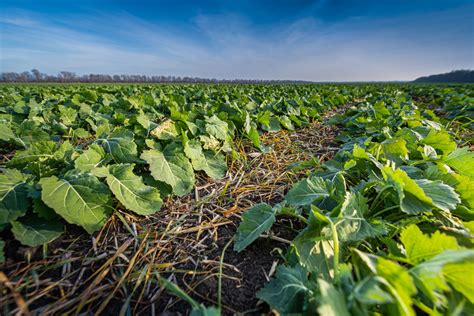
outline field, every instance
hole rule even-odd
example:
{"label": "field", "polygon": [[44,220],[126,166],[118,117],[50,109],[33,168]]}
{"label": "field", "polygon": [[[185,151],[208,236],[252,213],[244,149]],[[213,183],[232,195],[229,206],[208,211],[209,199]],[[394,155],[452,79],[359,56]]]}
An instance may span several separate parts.
{"label": "field", "polygon": [[342,84],[222,85],[188,84],[140,85],[100,84],[42,85],[0,85],[0,314],[84,314],[139,315],[156,314],[229,315],[237,313],[295,315],[474,315],[474,154],[473,150],[474,108],[474,85],[384,84]]}

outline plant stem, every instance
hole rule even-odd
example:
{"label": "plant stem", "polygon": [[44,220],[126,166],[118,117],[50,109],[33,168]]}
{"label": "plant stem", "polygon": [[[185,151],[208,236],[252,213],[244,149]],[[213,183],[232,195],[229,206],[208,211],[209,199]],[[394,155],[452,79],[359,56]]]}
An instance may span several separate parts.
{"label": "plant stem", "polygon": [[284,215],[288,215],[294,217],[298,219],[304,223],[307,224],[308,222],[306,218],[301,215],[291,212],[285,211],[283,211],[279,214]]}
{"label": "plant stem", "polygon": [[332,234],[334,245],[334,254],[333,258],[334,272],[334,276],[335,284],[339,284],[339,245],[338,236],[335,224],[331,221],[330,223]]}
{"label": "plant stem", "polygon": [[222,302],[222,274],[224,259],[225,252],[230,244],[232,243],[233,239],[234,238],[231,238],[224,247],[221,254],[219,267],[218,284],[218,307],[219,311],[221,310]]}

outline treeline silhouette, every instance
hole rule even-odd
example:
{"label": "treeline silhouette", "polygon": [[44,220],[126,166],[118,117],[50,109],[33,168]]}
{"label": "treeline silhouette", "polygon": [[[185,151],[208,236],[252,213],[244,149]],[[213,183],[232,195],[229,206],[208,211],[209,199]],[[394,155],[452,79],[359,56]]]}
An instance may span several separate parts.
{"label": "treeline silhouette", "polygon": [[15,83],[311,83],[311,81],[295,80],[266,80],[244,79],[212,79],[193,77],[165,76],[132,75],[124,74],[119,75],[99,74],[94,74],[78,75],[73,72],[66,71],[62,71],[55,75],[45,74],[36,69],[19,73],[13,72],[2,72],[0,75],[0,82]]}
{"label": "treeline silhouette", "polygon": [[423,83],[474,83],[474,70],[454,70],[447,73],[431,75],[418,78],[412,82]]}

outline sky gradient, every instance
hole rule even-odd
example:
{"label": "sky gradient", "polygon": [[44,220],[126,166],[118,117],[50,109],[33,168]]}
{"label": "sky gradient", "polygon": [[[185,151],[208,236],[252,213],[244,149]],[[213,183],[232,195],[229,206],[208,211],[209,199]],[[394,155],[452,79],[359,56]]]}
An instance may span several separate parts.
{"label": "sky gradient", "polygon": [[474,69],[474,1],[456,0],[388,0],[380,1],[368,0],[350,1],[346,0],[242,1],[216,0],[192,1],[56,0],[0,0],[0,71],[22,71],[36,68],[45,73],[55,74],[64,70],[83,74],[90,73],[168,75],[212,78],[289,79],[328,81],[410,80],[423,75],[445,72],[455,69]]}

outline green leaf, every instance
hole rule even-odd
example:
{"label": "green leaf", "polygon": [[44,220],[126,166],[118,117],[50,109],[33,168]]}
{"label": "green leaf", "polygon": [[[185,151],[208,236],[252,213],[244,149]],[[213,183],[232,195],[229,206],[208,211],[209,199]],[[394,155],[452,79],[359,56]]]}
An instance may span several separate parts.
{"label": "green leaf", "polygon": [[455,237],[448,236],[437,231],[430,236],[422,233],[422,231],[415,225],[410,225],[402,230],[400,234],[400,239],[404,246],[406,256],[413,264],[417,264],[422,261],[430,259],[444,251],[450,249],[460,249]]}
{"label": "green leaf", "polygon": [[81,171],[88,172],[97,167],[101,166],[106,160],[105,158],[106,154],[103,148],[96,144],[91,144],[88,149],[81,154],[79,156],[74,162],[75,164],[75,168]]}
{"label": "green leaf", "polygon": [[397,191],[400,203],[400,207],[403,212],[410,214],[418,214],[422,212],[428,211],[433,204],[433,201],[418,184],[417,182],[409,177],[406,172],[398,168],[394,170],[388,166],[383,166],[382,169],[383,174],[388,183],[395,187]]}
{"label": "green leaf", "polygon": [[320,177],[310,177],[305,179],[298,182],[290,189],[285,198],[289,205],[298,206],[309,205],[316,201],[330,196],[330,188],[331,186],[329,181],[327,181]]}
{"label": "green leaf", "polygon": [[184,149],[186,156],[191,160],[194,170],[201,171],[205,171],[207,175],[214,179],[220,179],[225,175],[227,168],[226,160],[224,155],[220,154],[214,154],[209,151],[203,152],[202,148],[198,140],[191,140],[185,144]]}
{"label": "green leaf", "polygon": [[7,223],[24,215],[28,208],[28,195],[26,185],[28,178],[18,170],[14,169],[5,169],[0,175],[0,224]]}
{"label": "green leaf", "polygon": [[67,126],[73,125],[76,121],[77,114],[78,114],[76,110],[72,108],[69,108],[62,106],[59,107],[60,118],[63,124],[64,124]]}
{"label": "green leaf", "polygon": [[474,259],[474,251],[466,249],[459,249],[457,250],[446,250],[430,259],[419,264],[410,269],[410,273],[413,277],[419,289],[437,305],[446,305],[447,299],[443,293],[449,291],[448,283],[465,296],[472,302],[474,301],[474,287],[472,282],[466,282],[466,277],[472,274]]}
{"label": "green leaf", "polygon": [[474,152],[469,151],[468,147],[462,147],[464,148],[459,148],[450,153],[448,156],[444,157],[444,162],[452,168],[456,170],[460,174],[469,177],[474,180]]}
{"label": "green leaf", "polygon": [[417,290],[411,276],[405,268],[392,261],[371,254],[367,254],[358,250],[354,250],[371,271],[375,275],[379,276],[385,281],[388,291],[396,303],[396,306],[400,315],[416,315],[412,307],[412,301],[411,297],[417,293]]}
{"label": "green leaf", "polygon": [[453,188],[445,184],[441,181],[432,181],[425,179],[416,180],[416,182],[419,186],[432,201],[432,205],[436,206],[438,208],[447,212],[456,208],[456,205],[461,202],[459,195],[455,192]]}
{"label": "green leaf", "polygon": [[20,167],[25,165],[31,162],[38,161],[43,163],[48,159],[52,159],[58,148],[57,142],[51,141],[39,141],[37,142],[33,142],[27,150],[21,150],[17,151],[13,159],[8,162],[6,166],[13,167]]}
{"label": "green leaf", "polygon": [[319,290],[320,292],[319,305],[317,309],[320,315],[337,316],[349,316],[350,314],[345,301],[345,296],[330,283],[322,279],[318,279]]}
{"label": "green leaf", "polygon": [[175,123],[171,120],[166,120],[158,125],[158,126],[151,131],[150,134],[161,140],[170,140],[174,139],[178,136],[178,132],[176,128]]}
{"label": "green leaf", "polygon": [[289,267],[281,265],[277,267],[275,278],[265,285],[256,295],[256,297],[266,302],[275,309],[282,314],[299,313],[303,311],[304,302],[306,301],[306,297],[311,295],[314,292],[307,287],[308,278],[306,272],[301,266]]}
{"label": "green leaf", "polygon": [[403,139],[390,139],[382,142],[384,153],[387,158],[391,160],[395,160],[397,158],[408,159],[408,154],[409,152],[406,146],[406,141]]}
{"label": "green leaf", "polygon": [[250,209],[246,211],[242,214],[242,220],[238,228],[235,239],[234,246],[235,251],[239,252],[246,248],[250,244],[254,241],[264,232],[270,229],[275,221],[275,212],[272,207],[265,203],[261,203],[254,206]]}
{"label": "green leaf", "polygon": [[162,207],[162,200],[160,196],[160,192],[155,188],[145,185],[140,177],[133,173],[134,165],[132,164],[122,164],[118,165],[112,165],[108,167],[108,173],[106,179],[108,185],[110,189],[121,203],[128,209],[133,211],[138,214],[143,215],[148,215],[156,213]]}
{"label": "green leaf", "polygon": [[369,276],[364,279],[357,284],[353,291],[355,298],[361,303],[370,305],[379,304],[393,303],[394,301],[390,295],[385,291],[381,288],[384,286],[383,281],[381,282],[377,276]]}
{"label": "green leaf", "polygon": [[466,206],[471,207],[469,208],[474,209],[474,179],[470,178],[469,177],[456,174],[452,175],[456,179],[457,183],[455,187],[456,192],[460,195],[461,199],[466,203]]}
{"label": "green leaf", "polygon": [[91,234],[99,229],[103,226],[113,210],[111,205],[112,203],[110,192],[105,184],[101,183],[95,176],[88,174],[82,175],[73,175],[60,179],[55,176],[41,179],[39,182],[42,188],[42,198],[43,202],[70,223],[82,226],[87,232]]}
{"label": "green leaf", "polygon": [[191,191],[194,185],[195,180],[194,173],[192,166],[188,159],[183,152],[168,145],[163,152],[156,149],[144,151],[140,157],[149,163],[152,176],[157,180],[167,183],[173,188],[173,193],[179,196],[183,196]]}
{"label": "green leaf", "polygon": [[228,127],[227,123],[218,118],[215,114],[213,116],[207,119],[205,127],[206,131],[209,135],[213,136],[217,139],[221,140],[225,140],[227,138],[228,132]]}
{"label": "green leaf", "polygon": [[359,241],[385,234],[386,232],[383,226],[379,224],[378,225],[369,223],[363,216],[368,213],[368,208],[367,199],[358,192],[357,193],[347,192],[345,199],[342,205],[340,214],[336,225],[339,239],[342,241]]}
{"label": "green leaf", "polygon": [[441,150],[444,154],[448,154],[454,150],[455,150],[457,146],[455,140],[454,142],[449,134],[446,130],[440,130],[438,131],[434,129],[430,129],[428,134],[422,141],[422,143],[430,146],[436,149]]}
{"label": "green leaf", "polygon": [[330,219],[321,213],[313,206],[309,216],[307,227],[299,233],[293,241],[293,246],[297,256],[301,265],[306,268],[309,272],[313,272],[317,274],[319,278],[324,278],[327,280],[332,280],[334,273],[334,263],[333,259],[334,255],[334,243],[332,234],[325,226],[330,223]]}
{"label": "green leaf", "polygon": [[137,146],[134,140],[134,133],[130,131],[123,128],[116,128],[106,139],[102,138],[97,140],[102,142],[104,148],[112,157],[116,162],[121,163],[130,163],[136,161],[137,151]]}
{"label": "green leaf", "polygon": [[15,135],[9,126],[5,123],[1,123],[0,126],[0,140],[6,141],[7,142],[11,140],[16,139],[16,137]]}
{"label": "green leaf", "polygon": [[471,277],[474,270],[474,257],[470,256],[469,261],[465,261],[454,263],[450,263],[445,265],[442,270],[445,278],[448,282],[451,285],[459,292],[465,296],[471,303],[474,303],[474,282],[471,280],[466,280],[467,275]]}
{"label": "green leaf", "polygon": [[39,217],[43,219],[50,220],[57,219],[59,218],[55,211],[49,207],[42,201],[40,195],[38,198],[34,198],[33,201],[33,212]]}
{"label": "green leaf", "polygon": [[32,247],[48,243],[60,236],[64,231],[64,226],[58,221],[51,220],[47,220],[34,216],[30,215],[17,221],[11,221],[12,228],[12,232],[15,238],[19,241],[24,245]]}

